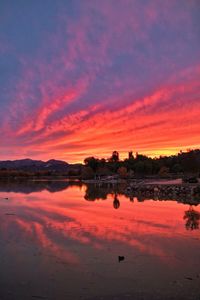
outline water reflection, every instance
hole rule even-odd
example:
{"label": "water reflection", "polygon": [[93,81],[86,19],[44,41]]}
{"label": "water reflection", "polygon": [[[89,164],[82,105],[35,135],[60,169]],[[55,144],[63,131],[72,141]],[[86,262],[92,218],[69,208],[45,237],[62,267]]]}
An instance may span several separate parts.
{"label": "water reflection", "polygon": [[35,192],[40,192],[44,190],[46,190],[52,193],[64,190],[68,188],[69,186],[80,185],[80,183],[76,182],[53,180],[2,180],[1,178],[0,183],[0,192],[12,192],[28,194]]}
{"label": "water reflection", "polygon": [[116,209],[118,209],[120,206],[120,202],[118,198],[117,199],[117,195],[115,192],[113,203],[113,207]]}
{"label": "water reflection", "polygon": [[[84,185],[84,199],[88,201],[105,200],[107,199],[109,195],[113,195],[114,199],[117,198],[117,195],[122,195],[129,199],[133,203],[135,198],[140,202],[147,200],[174,200],[178,202],[193,205],[198,205],[200,202],[200,194],[194,195],[190,193],[172,193],[171,191],[163,192],[158,193],[157,191],[152,192],[145,188],[141,187],[138,190],[134,189],[131,191],[127,189],[127,184],[126,182],[118,184],[108,184],[104,183],[98,184],[84,184],[78,181],[44,180],[20,180],[4,181],[0,180],[0,192],[14,192],[18,193],[29,194],[37,192],[48,191],[51,193],[55,193],[60,191],[64,191],[72,187],[77,187],[82,188]],[[115,206],[119,207],[120,206],[117,200],[115,202]],[[169,190],[169,187],[165,189]]]}
{"label": "water reflection", "polygon": [[[80,296],[93,299],[98,296],[128,293],[139,299],[135,294],[138,290],[145,295],[144,299],[150,299],[155,293],[167,290],[168,295],[173,295],[174,281],[179,281],[181,300],[190,293],[188,287],[184,285],[185,276],[197,276],[196,269],[200,270],[199,253],[200,249],[199,214],[199,207],[175,201],[155,201],[151,199],[145,199],[124,192],[124,186],[102,186],[73,184],[66,182],[61,183],[55,182],[39,182],[23,187],[22,183],[17,187],[16,183],[14,187],[7,185],[4,189],[1,184],[0,203],[0,247],[1,267],[4,271],[3,276],[0,280],[0,299],[30,299],[34,295],[49,299],[80,299]],[[199,290],[199,285],[196,279],[193,284],[194,292],[198,294]],[[118,256],[125,256],[125,260],[118,264]],[[9,289],[17,293],[12,296],[8,295]],[[13,279],[13,270],[15,270],[15,283]],[[40,276],[34,275],[35,269]],[[165,299],[163,295],[157,299]],[[24,281],[29,283],[22,285]],[[24,189],[23,193],[18,191]],[[188,228],[197,230],[186,230]],[[59,191],[55,192],[56,187]]]}
{"label": "water reflection", "polygon": [[[127,190],[127,185],[128,184],[124,183],[116,185],[104,184],[87,184],[86,187],[84,198],[85,200],[90,201],[102,200],[106,200],[109,195],[123,195],[131,201],[129,202],[134,202],[134,199],[137,199],[137,201],[142,202],[148,200],[153,200],[160,201],[171,200],[186,204],[197,205],[200,203],[200,195],[195,195],[195,196],[190,193],[158,193],[157,191],[151,192],[147,189],[140,188],[140,189],[131,191]],[[116,207],[118,202],[116,201],[115,201],[116,205]]]}
{"label": "water reflection", "polygon": [[186,221],[186,222],[185,226],[187,230],[190,230],[199,229],[199,228],[200,213],[199,212],[194,210],[192,206],[190,206],[189,210],[185,211],[184,218]]}

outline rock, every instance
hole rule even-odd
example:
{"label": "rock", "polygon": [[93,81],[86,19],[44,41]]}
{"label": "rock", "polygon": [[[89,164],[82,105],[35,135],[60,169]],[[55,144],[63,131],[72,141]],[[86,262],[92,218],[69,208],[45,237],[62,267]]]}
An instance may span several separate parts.
{"label": "rock", "polygon": [[118,256],[118,261],[120,262],[124,260],[126,258],[123,256]]}

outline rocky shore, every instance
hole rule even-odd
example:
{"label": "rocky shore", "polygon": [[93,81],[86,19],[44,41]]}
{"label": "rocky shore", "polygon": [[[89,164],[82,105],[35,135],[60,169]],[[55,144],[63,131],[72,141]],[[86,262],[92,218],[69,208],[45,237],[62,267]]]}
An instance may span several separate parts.
{"label": "rocky shore", "polygon": [[179,200],[182,202],[186,202],[190,201],[192,205],[193,204],[199,204],[200,202],[200,184],[147,184],[135,183],[131,183],[131,184],[127,186],[125,190],[125,194],[129,196],[133,195],[138,197],[139,198],[153,199],[166,200],[174,199]]}

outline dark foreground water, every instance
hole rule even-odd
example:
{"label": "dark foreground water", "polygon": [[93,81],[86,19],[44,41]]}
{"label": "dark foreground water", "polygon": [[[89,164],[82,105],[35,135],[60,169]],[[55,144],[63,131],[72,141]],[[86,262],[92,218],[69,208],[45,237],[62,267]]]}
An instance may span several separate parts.
{"label": "dark foreground water", "polygon": [[[41,183],[8,183],[0,184],[0,300],[54,299],[58,300],[75,299],[113,299],[117,300],[130,299],[142,300],[151,299],[190,299],[195,300],[200,298],[200,234],[199,225],[200,207],[171,200],[142,200],[132,196],[128,197],[111,189],[98,188],[75,185],[71,186],[65,183]],[[123,256],[124,260],[119,263],[118,256]]]}

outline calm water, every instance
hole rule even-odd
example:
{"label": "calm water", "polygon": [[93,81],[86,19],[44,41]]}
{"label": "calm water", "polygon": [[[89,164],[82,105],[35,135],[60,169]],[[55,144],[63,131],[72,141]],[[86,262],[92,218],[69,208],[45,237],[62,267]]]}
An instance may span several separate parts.
{"label": "calm water", "polygon": [[[159,201],[144,199],[138,201],[137,197],[128,197],[113,188],[101,188],[93,186],[76,185],[72,186],[62,182],[49,183],[43,182],[35,183],[0,183],[0,190],[0,296],[1,300],[53,299],[57,300],[72,299],[159,299],[200,299],[200,230],[198,226],[200,210],[200,206],[196,206],[171,200]],[[124,261],[118,262],[118,256],[124,256]]]}

